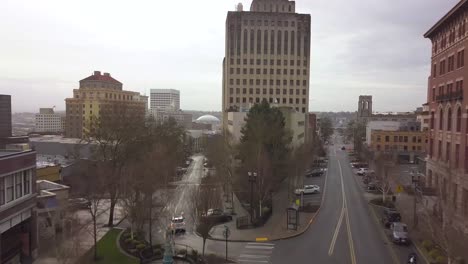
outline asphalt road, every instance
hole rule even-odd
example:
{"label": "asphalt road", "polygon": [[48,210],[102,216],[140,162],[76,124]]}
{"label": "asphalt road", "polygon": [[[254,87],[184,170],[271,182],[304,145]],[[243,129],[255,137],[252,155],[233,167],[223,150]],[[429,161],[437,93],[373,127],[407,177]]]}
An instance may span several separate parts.
{"label": "asphalt road", "polygon": [[301,236],[288,240],[276,242],[274,251],[272,255],[271,263],[340,263],[384,263],[400,263],[391,244],[388,244],[383,230],[376,220],[362,194],[362,190],[349,165],[347,154],[332,145],[329,150],[329,162],[323,206],[309,229]]}

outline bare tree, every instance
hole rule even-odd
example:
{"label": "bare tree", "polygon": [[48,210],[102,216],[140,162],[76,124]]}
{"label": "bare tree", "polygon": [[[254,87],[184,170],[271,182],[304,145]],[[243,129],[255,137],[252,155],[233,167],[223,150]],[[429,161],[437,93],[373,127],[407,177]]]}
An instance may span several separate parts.
{"label": "bare tree", "polygon": [[375,156],[374,163],[374,167],[375,171],[374,174],[377,181],[377,188],[382,194],[382,201],[384,204],[387,200],[387,197],[392,189],[392,185],[395,184],[394,178],[394,174],[392,172],[393,168],[395,168],[396,164],[394,160],[394,155],[390,152],[378,152]]}
{"label": "bare tree", "polygon": [[104,178],[106,178],[107,166],[111,166],[103,162],[98,162],[88,161],[90,162],[83,163],[80,169],[80,173],[79,175],[81,179],[80,184],[80,188],[81,196],[89,202],[88,211],[91,217],[92,225],[92,233],[94,244],[94,260],[98,260],[97,241],[97,219],[100,214],[104,211],[104,200],[105,186],[106,182]]}
{"label": "bare tree", "polygon": [[95,117],[91,119],[88,130],[85,134],[84,140],[93,147],[93,160],[98,161],[105,162],[106,185],[105,192],[108,194],[110,202],[108,226],[113,226],[114,214],[114,210],[121,193],[122,181],[122,172],[128,160],[134,155],[134,151],[138,151],[135,143],[141,135],[144,128],[144,113],[132,108],[125,104],[117,103],[113,103],[101,109],[99,118]]}

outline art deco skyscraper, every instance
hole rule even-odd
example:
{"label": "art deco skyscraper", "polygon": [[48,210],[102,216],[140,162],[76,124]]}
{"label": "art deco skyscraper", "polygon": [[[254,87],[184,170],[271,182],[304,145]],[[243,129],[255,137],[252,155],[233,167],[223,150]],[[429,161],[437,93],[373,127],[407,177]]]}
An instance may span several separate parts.
{"label": "art deco skyscraper", "polygon": [[253,104],[266,100],[279,106],[293,107],[297,112],[308,113],[310,57],[310,14],[299,14],[295,12],[295,2],[286,0],[253,0],[249,11],[243,11],[240,3],[236,11],[228,12],[226,23],[225,57],[223,63],[223,116],[226,123],[227,112],[234,112],[249,108]]}

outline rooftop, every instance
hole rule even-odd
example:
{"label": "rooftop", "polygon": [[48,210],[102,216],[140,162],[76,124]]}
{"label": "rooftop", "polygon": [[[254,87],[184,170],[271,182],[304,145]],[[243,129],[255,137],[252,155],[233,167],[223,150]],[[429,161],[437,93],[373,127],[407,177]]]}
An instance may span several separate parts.
{"label": "rooftop", "polygon": [[83,81],[98,81],[109,82],[117,84],[122,84],[122,83],[113,78],[110,74],[105,72],[102,75],[100,71],[94,71],[93,75],[81,80],[80,82]]}
{"label": "rooftop", "polygon": [[0,158],[11,156],[12,156],[28,152],[29,152],[33,151],[29,149],[27,150],[0,150]]}
{"label": "rooftop", "polygon": [[447,13],[435,24],[424,34],[425,39],[426,38],[430,38],[436,33],[437,29],[448,21],[450,17],[459,11],[463,11],[462,8],[464,6],[467,4],[468,0],[462,0],[456,5]]}

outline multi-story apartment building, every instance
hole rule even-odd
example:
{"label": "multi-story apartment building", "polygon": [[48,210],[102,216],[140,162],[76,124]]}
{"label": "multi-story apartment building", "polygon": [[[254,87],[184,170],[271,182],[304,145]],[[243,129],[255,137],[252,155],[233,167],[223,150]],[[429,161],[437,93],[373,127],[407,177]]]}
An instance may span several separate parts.
{"label": "multi-story apartment building", "polygon": [[125,110],[127,113],[131,112],[142,117],[146,114],[148,97],[141,95],[137,92],[123,90],[123,84],[115,79],[108,73],[101,74],[101,71],[95,71],[94,74],[84,79],[79,82],[79,89],[73,89],[73,98],[66,98],[66,125],[65,136],[76,138],[83,138],[86,134],[90,132],[92,121],[101,118],[106,119],[116,115]]}
{"label": "multi-story apartment building", "polygon": [[0,94],[0,138],[4,138],[11,137],[12,135],[12,122],[11,103],[11,97],[10,95],[6,95]]}
{"label": "multi-story apartment building", "polygon": [[65,123],[65,116],[61,115],[55,113],[53,108],[40,108],[40,109],[39,113],[35,115],[35,132],[62,132],[64,131]]}
{"label": "multi-story apartment building", "polygon": [[281,0],[253,0],[249,11],[243,11],[242,4],[238,6],[237,10],[228,12],[226,22],[225,57],[223,61],[223,87],[222,92],[223,126],[227,130],[228,112],[238,112],[264,100],[281,106],[292,107],[298,112],[305,114],[309,111],[310,15],[296,13],[294,1]]}
{"label": "multi-story apartment building", "polygon": [[19,151],[0,150],[0,263],[31,263],[34,257],[37,256],[37,237],[36,214],[35,210],[36,202],[36,189],[35,185],[36,167],[36,152],[31,150]]}
{"label": "multi-story apartment building", "polygon": [[462,0],[423,35],[432,41],[431,64],[431,73],[428,79],[427,102],[430,120],[429,153],[426,168],[427,185],[437,189],[446,205],[454,209],[456,217],[454,218],[456,226],[468,234],[468,146],[467,142],[468,132],[468,101],[466,97],[465,79],[468,79],[468,70],[465,66],[466,54],[465,50],[468,46],[468,39],[466,29],[468,17],[468,0]]}
{"label": "multi-story apartment building", "polygon": [[179,90],[171,89],[151,89],[150,92],[150,109],[163,109],[172,111],[176,111],[180,110],[180,92]]}

